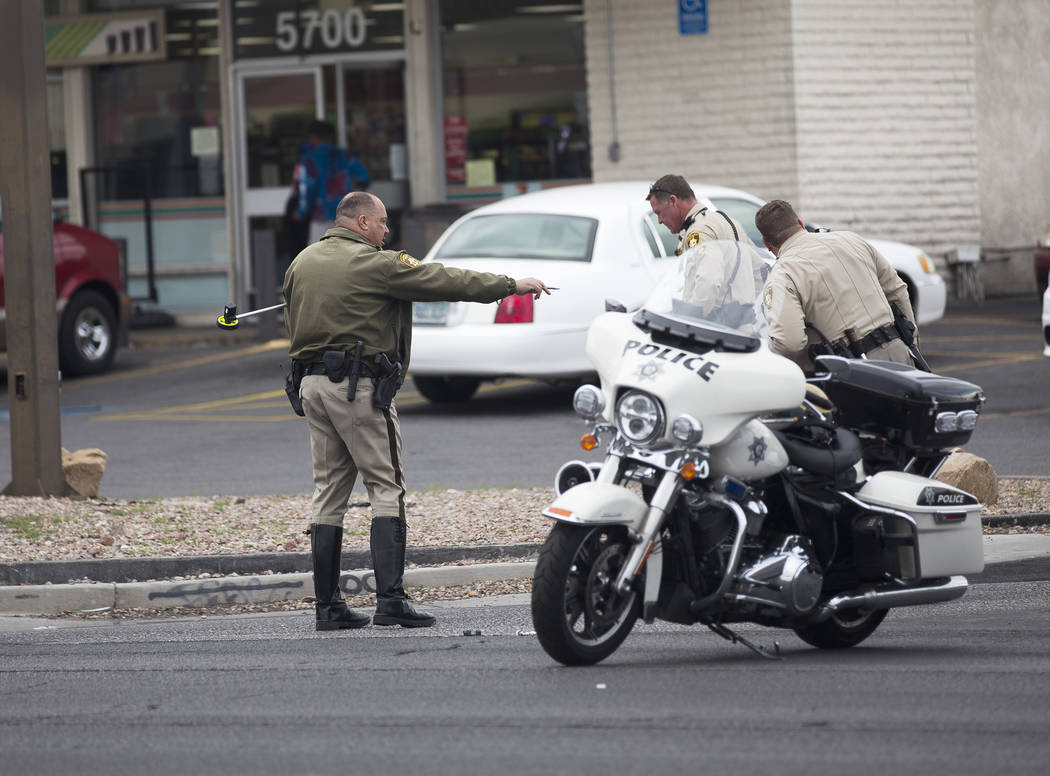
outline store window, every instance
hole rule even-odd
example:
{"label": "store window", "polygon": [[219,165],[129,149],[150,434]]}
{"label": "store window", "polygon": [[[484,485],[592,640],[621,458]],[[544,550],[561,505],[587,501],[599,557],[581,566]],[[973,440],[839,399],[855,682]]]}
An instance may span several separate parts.
{"label": "store window", "polygon": [[483,3],[442,0],[441,9],[447,183],[480,186],[506,182],[589,178],[591,174],[585,74],[582,3],[549,4],[527,0],[489,0]]}
{"label": "store window", "polygon": [[[166,60],[93,67],[92,75],[98,166],[120,172],[106,181],[107,197],[141,196],[146,175],[152,197],[221,196],[224,190],[219,123],[220,117],[220,91],[216,9],[212,3],[191,3],[168,10],[165,15]],[[96,2],[94,11],[120,10],[124,3]]]}
{"label": "store window", "polygon": [[49,73],[46,87],[47,101],[48,135],[50,151],[51,191],[53,199],[62,200],[68,198],[66,138],[66,130],[63,81],[61,75]]}
{"label": "store window", "polygon": [[[344,108],[347,139],[345,144],[351,154],[358,157],[375,180],[402,180],[407,176],[406,129],[404,94],[404,71],[402,63],[368,65],[344,65]],[[326,106],[334,104],[327,95],[333,87],[331,74],[326,70]]]}

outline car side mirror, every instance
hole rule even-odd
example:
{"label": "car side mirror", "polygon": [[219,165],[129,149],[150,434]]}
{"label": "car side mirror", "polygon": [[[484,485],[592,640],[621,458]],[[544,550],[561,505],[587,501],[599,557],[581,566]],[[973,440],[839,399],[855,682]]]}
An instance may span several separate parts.
{"label": "car side mirror", "polygon": [[607,298],[605,301],[605,311],[610,312],[627,313],[627,307],[619,300],[612,298]]}

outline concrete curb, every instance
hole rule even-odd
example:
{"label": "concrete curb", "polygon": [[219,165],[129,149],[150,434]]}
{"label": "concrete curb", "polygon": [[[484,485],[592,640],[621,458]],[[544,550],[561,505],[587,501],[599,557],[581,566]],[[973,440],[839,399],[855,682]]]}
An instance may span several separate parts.
{"label": "concrete curb", "polygon": [[[203,607],[227,604],[255,604],[299,599],[313,594],[312,575],[307,573],[228,576],[218,578],[181,581],[0,586],[0,615],[42,615],[78,611],[137,608],[160,609],[179,607]],[[508,580],[532,577],[535,565],[533,561],[406,569],[404,579],[406,587],[428,587],[468,585],[478,581]],[[341,575],[341,586],[347,595],[375,592],[374,575],[370,569],[345,572]]]}
{"label": "concrete curb", "polygon": [[[86,580],[117,583],[162,580],[203,575],[258,575],[272,573],[306,573],[311,571],[311,555],[306,552],[293,553],[285,552],[242,555],[221,555],[126,558],[0,563],[0,585],[26,585],[65,584],[73,580]],[[492,562],[503,559],[535,558],[541,545],[537,542],[519,544],[430,547],[409,547],[406,560],[409,564],[430,565],[470,562]],[[342,551],[340,568],[368,568],[371,564],[369,549]]]}
{"label": "concrete curb", "polygon": [[[43,615],[77,611],[136,608],[159,609],[178,607],[198,608],[227,604],[258,604],[297,599],[313,594],[311,573],[264,574],[223,576],[210,579],[140,582],[107,582],[0,586],[0,615]],[[405,569],[405,584],[409,587],[426,587],[468,585],[478,581],[523,579],[533,576],[535,560],[517,562],[483,563]],[[1004,534],[984,536],[984,555],[986,566],[1050,556],[1050,534]],[[374,577],[370,568],[343,572],[340,585],[347,595],[375,592]],[[531,551],[533,545],[518,545]]]}

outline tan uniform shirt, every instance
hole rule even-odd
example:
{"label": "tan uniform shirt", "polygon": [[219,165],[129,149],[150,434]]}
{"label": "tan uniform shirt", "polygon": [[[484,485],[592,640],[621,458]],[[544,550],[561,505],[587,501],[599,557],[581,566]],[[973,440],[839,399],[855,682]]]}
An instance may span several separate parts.
{"label": "tan uniform shirt", "polygon": [[675,255],[681,255],[684,251],[694,247],[703,240],[738,240],[750,245],[754,244],[740,223],[727,215],[697,203],[689,212],[678,235],[679,240]]}
{"label": "tan uniform shirt", "polygon": [[339,226],[327,230],[322,240],[307,247],[293,260],[286,273],[283,288],[290,341],[289,355],[298,360],[317,361],[326,349],[352,351],[358,341],[364,342],[363,357],[369,361],[382,351],[402,362],[402,379],[407,371],[411,347],[412,301],[463,301],[492,302],[515,293],[516,281],[508,276],[446,267],[438,263],[422,263],[407,253],[377,248],[356,232]]}
{"label": "tan uniform shirt", "polygon": [[[896,303],[912,323],[914,318],[906,286],[889,262],[859,235],[846,231],[811,233],[801,229],[785,241],[763,291],[763,303],[768,323],[772,348],[800,364],[805,369],[813,368],[807,350],[809,344],[820,342],[819,334],[805,327],[816,327],[830,342],[842,338],[847,328],[853,328],[858,337],[863,337],[875,329],[893,323],[890,302]],[[911,363],[907,348],[899,339],[883,346],[877,358]]]}

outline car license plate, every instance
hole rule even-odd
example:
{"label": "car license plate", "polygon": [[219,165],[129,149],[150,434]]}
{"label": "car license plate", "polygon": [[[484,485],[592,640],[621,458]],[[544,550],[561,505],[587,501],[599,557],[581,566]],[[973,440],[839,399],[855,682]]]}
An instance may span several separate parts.
{"label": "car license plate", "polygon": [[417,302],[413,304],[413,323],[421,325],[444,325],[447,321],[449,306],[448,301],[441,301],[439,302]]}

